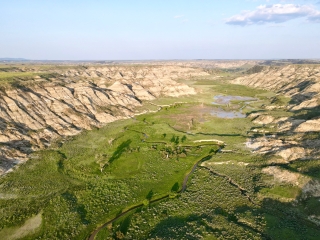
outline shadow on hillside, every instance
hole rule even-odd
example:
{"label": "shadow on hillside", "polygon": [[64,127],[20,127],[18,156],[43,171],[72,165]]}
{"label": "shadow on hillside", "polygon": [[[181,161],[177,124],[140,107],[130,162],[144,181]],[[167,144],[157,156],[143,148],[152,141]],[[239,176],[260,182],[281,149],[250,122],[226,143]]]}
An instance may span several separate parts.
{"label": "shadow on hillside", "polygon": [[299,110],[292,111],[295,115],[291,118],[298,119],[309,120],[313,118],[319,117],[320,115],[320,106],[315,106],[317,107],[303,109]]}
{"label": "shadow on hillside", "polygon": [[[32,146],[30,142],[31,141],[23,140],[14,140],[16,141],[11,141],[0,143],[0,149],[1,147],[0,156],[0,169],[5,172],[7,171],[16,165],[20,162],[20,159],[24,156],[21,154],[29,154],[33,152]],[[16,155],[15,150],[20,152],[16,158]]]}
{"label": "shadow on hillside", "polygon": [[318,94],[317,92],[312,92],[300,93],[300,92],[292,96],[290,102],[289,100],[289,104],[297,104],[295,105],[299,104],[304,101],[309,100],[314,96]]}
{"label": "shadow on hillside", "polygon": [[7,171],[16,165],[17,165],[18,162],[14,159],[11,159],[5,156],[1,155],[0,156],[0,170],[4,171],[5,172]]}
{"label": "shadow on hillside", "polygon": [[[204,218],[205,219],[211,222],[212,218],[212,217],[208,215],[202,214],[204,215],[199,215],[193,214],[186,217],[169,217],[163,220],[151,230],[149,234],[148,233],[149,238],[156,239],[198,239],[192,236],[186,235],[186,230],[188,227],[188,231],[193,230],[191,231],[196,231],[196,229],[190,229],[193,228],[190,223],[195,222],[201,225],[205,224]],[[210,231],[214,231],[216,229],[212,229],[209,225],[205,225],[206,229]]]}
{"label": "shadow on hillside", "polygon": [[285,92],[289,92],[294,89],[297,89],[297,92],[300,92],[297,94],[296,93],[293,97],[297,95],[297,98],[299,94],[301,92],[308,87],[316,83],[314,82],[316,81],[309,80],[305,80],[307,81],[303,81],[296,85],[295,85],[292,87],[285,89]]}
{"label": "shadow on hillside", "polygon": [[[4,131],[7,130],[13,129],[17,131],[22,134],[28,134],[28,132],[33,131],[33,130],[29,128],[26,124],[18,122],[12,121],[11,120],[9,124],[5,119],[0,117],[0,130]],[[0,109],[2,112],[3,108],[2,110],[0,106]]]}
{"label": "shadow on hillside", "polygon": [[158,224],[149,232],[148,237],[154,239],[199,239],[195,236],[201,236],[203,232],[201,228],[212,235],[218,237],[222,237],[230,239],[238,239],[250,232],[253,236],[265,239],[317,239],[320,234],[320,230],[317,225],[308,220],[306,215],[304,215],[295,210],[291,202],[285,203],[273,199],[268,198],[262,201],[261,206],[251,206],[247,205],[238,207],[232,212],[221,207],[217,207],[207,214],[193,214],[186,217],[175,216],[169,217],[163,220]]}
{"label": "shadow on hillside", "polygon": [[290,202],[281,202],[277,200],[269,198],[263,200],[260,210],[259,210],[263,215],[265,220],[265,224],[264,234],[271,237],[271,239],[312,239],[317,240],[320,235],[320,231],[319,227],[308,219],[306,213],[311,210],[309,206],[308,200],[304,201],[300,201],[297,206],[294,205],[296,201]]}
{"label": "shadow on hillside", "polygon": [[[5,132],[6,131],[10,132],[12,130],[16,131],[23,135],[29,135],[29,133],[33,131],[33,130],[23,123],[12,121],[9,123],[4,119],[0,117],[0,130]],[[22,139],[23,140],[14,140],[3,142],[0,143],[3,146],[7,146],[9,150],[10,148],[15,149],[25,154],[29,154],[33,152],[31,141]]]}

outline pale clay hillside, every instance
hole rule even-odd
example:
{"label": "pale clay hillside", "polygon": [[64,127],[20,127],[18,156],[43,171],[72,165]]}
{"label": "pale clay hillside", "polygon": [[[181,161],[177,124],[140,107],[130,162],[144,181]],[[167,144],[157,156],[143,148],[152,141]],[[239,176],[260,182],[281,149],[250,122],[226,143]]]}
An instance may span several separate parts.
{"label": "pale clay hillside", "polygon": [[[305,66],[288,65],[284,67],[265,67],[259,72],[243,77],[237,78],[231,82],[237,84],[241,84],[257,88],[261,88],[271,90],[280,94],[284,94],[292,99],[287,105],[269,106],[265,107],[270,110],[278,108],[285,108],[292,112],[296,111],[316,109],[320,104],[320,67],[315,65]],[[262,124],[275,124],[278,128],[278,132],[292,132],[292,135],[307,132],[320,131],[320,118],[318,117],[308,119],[302,118],[304,119],[285,117],[279,117],[279,118],[261,113],[253,113],[247,117],[253,118],[255,123]],[[298,143],[294,141],[285,142],[281,141],[276,143],[280,150],[278,153],[286,161],[294,160],[303,157],[307,157],[309,153],[315,155],[318,153],[317,148],[320,146],[318,141],[306,141],[304,147],[299,147]],[[275,151],[274,144],[277,140],[272,138],[264,138],[263,141],[259,139],[255,139],[251,147],[258,148],[260,152],[264,152],[271,148]]]}
{"label": "pale clay hillside", "polygon": [[[100,127],[107,123],[120,119],[129,117],[139,113],[135,108],[141,106],[142,101],[153,100],[160,96],[166,96],[177,97],[182,95],[195,94],[195,90],[184,84],[176,83],[175,79],[210,75],[199,68],[191,68],[187,66],[201,65],[225,68],[236,67],[251,63],[255,65],[259,61],[198,61],[196,62],[175,62],[174,66],[170,65],[171,62],[159,62],[147,66],[109,66],[78,68],[54,71],[59,77],[50,79],[50,83],[38,76],[34,76],[34,83],[25,89],[14,88],[6,89],[0,97],[0,106],[1,130],[0,141],[7,143],[2,149],[1,173],[3,174],[18,162],[27,159],[27,154],[33,150],[48,146],[52,140],[58,137],[78,134],[83,129],[90,129],[94,127]],[[320,67],[316,65],[289,65],[282,67],[267,66],[255,73],[236,78],[231,82],[258,88],[268,89],[291,97],[295,101],[285,106],[267,106],[267,108],[286,108],[292,111],[315,108],[320,104]],[[280,156],[286,161],[306,157],[311,154],[315,154],[315,149],[319,145],[314,141],[307,141],[303,147],[293,141],[285,142],[270,138],[255,138],[247,145],[259,152],[264,153],[271,150]],[[259,124],[274,124],[278,126],[278,131],[290,131],[295,133],[320,130],[320,119],[314,118],[309,120],[286,117],[277,118],[260,113],[255,113],[247,116]],[[272,148],[276,142],[278,148]],[[30,70],[36,71],[38,69],[34,68]],[[162,63],[166,66],[158,66]]]}
{"label": "pale clay hillside", "polygon": [[[273,154],[279,158],[270,159],[270,164],[279,163],[289,163],[300,159],[319,159],[320,139],[304,139],[304,133],[320,131],[320,116],[306,116],[302,113],[301,118],[271,116],[263,112],[249,114],[248,118],[253,119],[253,122],[262,125],[273,125],[277,130],[277,134],[248,139],[247,146],[256,153],[267,154]],[[285,105],[280,104],[276,106],[265,106],[266,109],[270,110],[279,108],[286,109],[290,112],[311,111],[316,114],[319,110],[320,100],[320,65],[289,65],[282,67],[264,67],[258,72],[247,76],[236,78],[232,83],[246,85],[251,87],[260,88],[271,90],[276,92],[280,95],[284,95],[290,97],[291,101]],[[292,173],[279,167],[274,166],[264,168],[262,172],[272,175],[276,179],[282,182],[300,186],[304,195],[310,194],[315,197],[320,197],[320,182],[304,176],[298,173]],[[285,135],[289,137],[283,137]]]}
{"label": "pale clay hillside", "polygon": [[104,67],[91,67],[84,69],[72,69],[65,71],[58,71],[60,78],[51,78],[49,83],[45,80],[35,75],[33,84],[22,88],[6,88],[0,96],[0,142],[7,143],[2,147],[1,156],[0,174],[5,173],[14,165],[27,159],[27,155],[34,150],[48,146],[52,140],[58,137],[76,135],[84,129],[90,129],[94,127],[100,127],[110,122],[120,119],[131,117],[139,113],[135,108],[141,106],[143,101],[153,100],[160,96],[178,97],[182,95],[195,94],[195,90],[184,84],[180,84],[172,79],[187,78],[194,76],[204,76],[209,75],[199,69],[172,66],[160,67],[155,66],[149,67],[108,66]]}

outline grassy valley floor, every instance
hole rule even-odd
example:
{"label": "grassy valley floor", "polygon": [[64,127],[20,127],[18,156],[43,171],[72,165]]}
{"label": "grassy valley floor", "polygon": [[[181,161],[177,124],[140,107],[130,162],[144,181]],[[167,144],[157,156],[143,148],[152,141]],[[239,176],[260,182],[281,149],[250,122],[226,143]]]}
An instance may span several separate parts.
{"label": "grassy valley floor", "polygon": [[[252,129],[262,127],[256,125],[248,118],[218,118],[214,116],[214,111],[242,112],[246,114],[266,110],[262,107],[270,102],[275,93],[229,84],[227,80],[196,79],[186,82],[196,87],[198,95],[178,98],[162,98],[149,103],[145,103],[143,108],[154,110],[161,108],[158,112],[140,115],[130,119],[116,121],[102,128],[84,132],[63,143],[58,141],[49,149],[33,153],[30,160],[0,179],[0,236],[11,239],[88,239],[95,229],[132,207],[139,206],[99,231],[95,239],[318,239],[320,231],[317,225],[308,220],[308,209],[314,205],[315,212],[320,210],[317,202],[297,202],[301,190],[297,187],[272,181],[271,177],[261,172],[262,168],[268,165],[269,156],[255,155],[244,144],[252,135]],[[239,101],[220,106],[213,105],[213,96],[220,94],[253,97],[259,100],[246,103]],[[192,169],[195,163],[202,159],[205,159],[189,177],[185,191],[181,191],[185,177]],[[289,114],[284,110],[280,109],[272,112],[278,116]],[[26,224],[31,224],[29,234],[16,234],[26,229]],[[270,131],[277,131],[273,126],[265,126]],[[165,196],[162,201],[152,202]],[[37,221],[30,221],[36,217]]]}

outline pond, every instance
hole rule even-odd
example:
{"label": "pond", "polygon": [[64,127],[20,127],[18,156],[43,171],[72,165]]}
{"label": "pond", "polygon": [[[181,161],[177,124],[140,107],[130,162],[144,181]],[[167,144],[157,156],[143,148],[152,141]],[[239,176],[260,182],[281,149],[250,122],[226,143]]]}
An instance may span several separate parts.
{"label": "pond", "polygon": [[[226,105],[230,103],[232,101],[244,101],[246,105],[247,103],[248,105],[249,101],[255,101],[258,99],[250,97],[235,96],[221,95],[218,95],[214,96],[214,102],[211,103],[214,105]],[[235,118],[244,118],[247,116],[241,112],[242,107],[240,110],[238,110],[228,111],[218,107],[211,109],[210,114],[215,117],[222,118],[232,119]]]}
{"label": "pond", "polygon": [[235,118],[244,118],[247,116],[239,111],[227,111],[223,109],[219,108],[215,108],[211,110],[210,114],[215,117],[222,118],[226,118],[230,119]]}

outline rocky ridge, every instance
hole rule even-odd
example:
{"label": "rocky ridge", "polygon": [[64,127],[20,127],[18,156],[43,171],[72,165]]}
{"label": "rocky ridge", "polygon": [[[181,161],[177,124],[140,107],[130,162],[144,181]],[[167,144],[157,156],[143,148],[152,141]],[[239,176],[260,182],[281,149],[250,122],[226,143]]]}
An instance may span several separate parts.
{"label": "rocky ridge", "polygon": [[[12,87],[2,88],[0,96],[0,143],[1,147],[0,162],[0,175],[6,173],[15,165],[28,159],[28,154],[35,150],[47,147],[55,139],[62,137],[75,135],[86,129],[91,129],[95,127],[101,127],[110,122],[120,119],[132,117],[140,112],[135,108],[142,106],[144,101],[150,101],[162,96],[178,97],[182,95],[195,94],[195,90],[183,84],[177,83],[174,79],[196,76],[204,76],[208,74],[201,70],[187,67],[169,66],[79,66],[66,69],[58,69],[50,70],[51,77],[44,78],[39,74],[26,84],[17,83]],[[36,68],[31,70],[39,72]]]}
{"label": "rocky ridge", "polygon": [[288,65],[282,67],[268,66],[260,67],[255,67],[256,71],[243,77],[236,78],[232,83],[271,90],[277,93],[291,98],[288,104],[276,104],[277,96],[274,100],[275,104],[272,106],[265,106],[265,110],[281,109],[281,108],[294,114],[294,117],[274,117],[264,112],[254,113],[249,115],[255,123],[263,125],[270,125],[275,126],[278,134],[249,139],[247,146],[251,148],[256,152],[265,153],[272,153],[276,156],[280,156],[283,162],[287,162],[302,159],[318,158],[320,143],[318,140],[312,140],[308,139],[308,135],[312,133],[316,133],[320,131],[320,65]]}
{"label": "rocky ridge", "polygon": [[[290,65],[279,67],[271,66],[257,67],[253,68],[251,74],[234,79],[232,83],[271,90],[279,94],[271,100],[271,106],[264,106],[265,110],[260,112],[252,113],[248,116],[255,123],[275,130],[272,132],[260,130],[260,136],[249,138],[246,145],[255,153],[266,154],[271,157],[266,167],[262,169],[262,172],[273,177],[273,181],[300,187],[301,191],[299,198],[302,202],[307,199],[312,198],[319,198],[320,194],[320,181],[299,170],[297,171],[291,171],[282,166],[288,166],[295,161],[319,160],[320,148],[320,74],[320,65]],[[320,224],[320,216],[316,214],[309,215],[308,219],[318,225]],[[272,115],[272,111],[276,111],[281,110],[290,113],[291,117]],[[285,95],[291,99],[288,103],[281,102],[281,95]]]}

